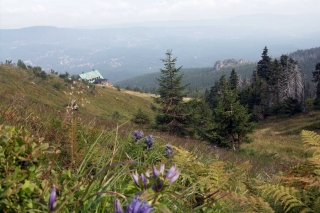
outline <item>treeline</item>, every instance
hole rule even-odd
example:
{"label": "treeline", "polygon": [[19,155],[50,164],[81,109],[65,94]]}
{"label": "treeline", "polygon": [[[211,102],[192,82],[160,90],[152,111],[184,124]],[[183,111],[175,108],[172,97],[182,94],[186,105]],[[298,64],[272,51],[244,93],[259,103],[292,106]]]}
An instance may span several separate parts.
{"label": "treeline", "polygon": [[[270,115],[284,114],[293,115],[303,111],[312,109],[314,106],[312,99],[310,99],[311,90],[310,83],[305,79],[298,62],[286,55],[282,55],[279,59],[273,59],[269,56],[267,47],[265,47],[262,54],[261,59],[257,64],[256,68],[253,72],[251,78],[241,81],[238,73],[234,69],[231,74],[230,81],[232,87],[238,89],[238,98],[241,104],[248,107],[248,111],[251,115],[251,120],[258,121]],[[221,78],[220,81],[216,81],[214,85],[210,89],[205,91],[205,99],[211,108],[216,108],[221,86]],[[314,67],[312,72],[309,75],[315,76],[314,72],[320,68]],[[319,81],[313,77],[315,83]]]}
{"label": "treeline", "polygon": [[[180,72],[183,74],[182,84],[188,84],[187,90],[192,97],[196,90],[204,91],[211,88],[212,84],[219,79],[222,74],[226,74],[224,75],[229,76],[233,68],[236,70],[240,78],[239,80],[241,84],[248,82],[251,77],[253,71],[255,70],[257,63],[251,63],[247,64],[243,64],[235,66],[225,67],[215,71],[213,67],[199,68],[182,68]],[[301,73],[306,85],[308,93],[305,95],[309,98],[314,98],[315,91],[315,87],[312,81],[312,72],[315,66],[320,60],[320,47],[304,50],[299,50],[295,52],[288,54],[288,57],[298,62],[301,69]],[[120,87],[142,92],[149,93],[154,93],[158,89],[158,85],[156,79],[160,77],[160,74],[158,72],[140,76],[119,82],[117,83]],[[279,58],[275,58],[279,61],[282,60]]]}
{"label": "treeline", "polygon": [[[195,68],[182,68],[180,72],[183,76],[182,83],[188,85],[186,89],[191,96],[197,90],[203,91],[207,88],[210,88],[215,80],[218,80],[222,73],[229,75],[232,69],[235,68],[241,75],[245,79],[250,76],[256,65],[255,63],[249,63],[251,64],[240,65],[232,67],[224,67],[219,70],[214,70],[213,67]],[[157,73],[153,73],[140,76],[126,80],[118,82],[117,85],[128,90],[155,94],[158,88],[159,88],[156,79],[160,77],[160,75],[157,71]]]}
{"label": "treeline", "polygon": [[317,63],[319,63],[320,59],[320,47],[316,47],[318,48],[313,48],[305,50],[299,50],[292,53],[288,54],[289,57],[298,62],[301,68],[301,71],[306,80],[310,82],[313,78],[312,73]]}

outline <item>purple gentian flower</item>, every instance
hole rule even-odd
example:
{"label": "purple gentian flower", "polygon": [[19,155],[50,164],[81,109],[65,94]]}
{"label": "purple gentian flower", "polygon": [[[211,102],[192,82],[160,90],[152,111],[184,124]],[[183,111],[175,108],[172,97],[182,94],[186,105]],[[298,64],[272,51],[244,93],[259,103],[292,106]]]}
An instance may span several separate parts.
{"label": "purple gentian flower", "polygon": [[140,176],[141,183],[139,180],[139,176],[137,172],[134,173],[132,173],[132,177],[136,185],[140,188],[142,188],[141,184],[143,184],[143,189],[146,189],[148,186],[149,181],[148,181],[147,177],[150,177],[149,172],[146,172],[146,175],[142,174]]}
{"label": "purple gentian flower", "polygon": [[168,178],[170,183],[171,183],[175,182],[178,178],[180,174],[181,173],[177,170],[176,165],[173,165],[169,170],[166,175],[166,178]]}
{"label": "purple gentian flower", "polygon": [[147,213],[152,212],[150,211],[154,209],[144,201],[141,202],[137,199],[139,198],[134,198],[130,205],[127,205],[126,212],[127,213]]}
{"label": "purple gentian flower", "polygon": [[146,189],[148,184],[148,180],[142,173],[140,177],[140,178],[143,184],[144,188],[145,189]]}
{"label": "purple gentian flower", "polygon": [[160,175],[158,171],[154,165],[152,166],[153,174],[154,178],[156,178]]}
{"label": "purple gentian flower", "polygon": [[134,133],[133,137],[131,138],[135,141],[140,142],[140,140],[141,140],[143,136],[143,132],[141,131],[135,130]]}
{"label": "purple gentian flower", "polygon": [[119,200],[117,199],[115,202],[115,213],[123,213],[123,211]]}
{"label": "purple gentian flower", "polygon": [[[148,205],[147,202],[143,201],[140,202],[137,197],[133,199],[133,201],[129,204],[131,205],[127,205],[125,213],[149,213],[153,210],[152,206]],[[123,211],[121,207],[120,202],[117,200],[115,204],[115,213],[123,213]]]}
{"label": "purple gentian flower", "polygon": [[147,148],[147,152],[148,151],[152,148],[153,142],[154,141],[152,135],[147,136],[145,138],[145,142],[147,145],[146,150]]}
{"label": "purple gentian flower", "polygon": [[49,200],[49,208],[50,212],[56,211],[55,210],[56,206],[55,202],[56,198],[56,188],[54,184],[51,189]]}
{"label": "purple gentian flower", "polygon": [[166,174],[164,178],[164,172],[165,166],[166,165],[162,164],[160,166],[159,172],[155,166],[152,167],[153,171],[153,176],[155,180],[154,185],[153,183],[152,188],[155,192],[159,192],[163,188],[165,181],[164,179],[169,179],[167,180],[171,183],[175,182],[178,178],[180,174],[180,173],[177,169],[176,165],[173,165]]}
{"label": "purple gentian flower", "polygon": [[26,160],[22,162],[22,166],[24,166],[24,167],[28,166],[29,162],[30,161]]}
{"label": "purple gentian flower", "polygon": [[156,179],[156,181],[152,186],[152,190],[156,192],[162,191],[160,190],[163,188],[164,184],[164,180],[161,178],[162,179],[158,178],[160,179]]}
{"label": "purple gentian flower", "polygon": [[165,155],[168,156],[173,156],[174,155],[174,151],[171,145],[167,144],[165,147]]}
{"label": "purple gentian flower", "polygon": [[135,183],[138,187],[141,187],[139,183],[139,177],[137,172],[133,173],[131,174],[133,175],[131,175]]}

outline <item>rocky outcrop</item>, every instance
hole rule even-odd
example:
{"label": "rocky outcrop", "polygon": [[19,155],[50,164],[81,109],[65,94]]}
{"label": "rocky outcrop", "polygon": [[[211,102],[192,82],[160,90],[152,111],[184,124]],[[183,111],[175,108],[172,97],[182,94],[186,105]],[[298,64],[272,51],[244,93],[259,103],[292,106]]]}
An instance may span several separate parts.
{"label": "rocky outcrop", "polygon": [[237,65],[242,64],[244,63],[243,59],[235,60],[237,59],[227,59],[222,61],[220,60],[219,60],[215,63],[214,68],[214,70],[219,70],[224,67],[233,66]]}

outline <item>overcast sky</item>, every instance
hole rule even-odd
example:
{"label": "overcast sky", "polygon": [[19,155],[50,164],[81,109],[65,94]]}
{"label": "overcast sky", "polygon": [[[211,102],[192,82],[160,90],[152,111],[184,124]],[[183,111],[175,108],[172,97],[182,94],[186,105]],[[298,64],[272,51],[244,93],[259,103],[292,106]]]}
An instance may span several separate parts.
{"label": "overcast sky", "polygon": [[169,0],[106,0],[0,0],[0,28],[5,29],[20,28],[32,26],[80,27],[93,26],[104,26],[122,23],[130,23],[156,21],[179,20],[191,20],[216,19],[248,14],[266,13],[283,14],[288,15],[312,13],[319,13],[320,9],[320,0]]}

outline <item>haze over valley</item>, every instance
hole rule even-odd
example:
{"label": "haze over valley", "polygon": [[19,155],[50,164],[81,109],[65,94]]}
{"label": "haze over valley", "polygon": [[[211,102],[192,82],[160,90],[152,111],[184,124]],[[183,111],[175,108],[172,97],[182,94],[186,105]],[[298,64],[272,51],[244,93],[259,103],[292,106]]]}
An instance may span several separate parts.
{"label": "haze over valley", "polygon": [[41,66],[47,73],[52,69],[61,73],[77,74],[95,69],[99,70],[105,78],[115,83],[119,81],[144,74],[158,72],[163,66],[161,60],[168,49],[172,49],[174,56],[178,58],[178,65],[187,68],[213,67],[216,61],[233,58],[254,62],[260,59],[261,49],[267,45],[271,56],[275,57],[301,49],[316,47],[320,45],[320,15],[291,15],[257,14],[255,15],[245,15],[229,18],[211,20],[189,21],[178,21],[144,22],[132,24],[125,24],[89,27],[85,29],[63,28],[41,26],[16,29],[0,29],[0,61],[11,60],[16,63],[19,58],[28,65]]}

